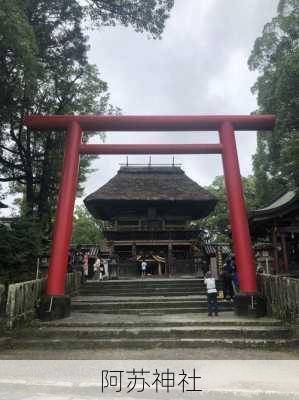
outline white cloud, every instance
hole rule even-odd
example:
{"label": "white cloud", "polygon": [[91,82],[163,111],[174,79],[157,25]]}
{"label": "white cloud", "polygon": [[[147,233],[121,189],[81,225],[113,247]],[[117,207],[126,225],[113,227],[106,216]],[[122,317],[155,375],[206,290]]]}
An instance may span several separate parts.
{"label": "white cloud", "polygon": [[[248,114],[256,108],[256,100],[249,90],[256,78],[256,74],[248,70],[247,61],[255,39],[261,32],[264,25],[275,15],[278,0],[176,0],[161,41],[148,40],[145,34],[137,34],[131,28],[118,27],[104,28],[98,31],[90,32],[90,61],[98,65],[102,78],[109,83],[112,103],[122,108],[123,114]],[[140,133],[107,133],[107,143],[133,143],[160,142],[189,143],[201,141],[206,142],[216,142],[218,134],[214,133]],[[222,165],[220,157],[215,155],[203,156],[185,156],[177,155],[174,160],[180,162],[188,175],[202,185],[211,183],[214,177],[222,173]],[[124,156],[105,156],[97,159],[93,164],[97,171],[89,176],[86,185],[85,194],[92,192],[102,185],[114,175],[119,167],[118,163],[126,161]],[[237,140],[241,171],[244,176],[251,173],[251,160],[256,144],[255,133],[237,133]],[[171,162],[173,156],[152,156],[152,162]],[[149,157],[141,156],[129,156],[131,162],[146,162]]]}
{"label": "white cloud", "polygon": [[[195,0],[177,0],[171,14],[161,41],[148,40],[146,36],[135,33],[132,29],[120,27],[103,29],[99,32],[92,32],[90,39],[91,49],[90,60],[98,65],[103,77],[109,84],[113,103],[122,108],[124,114],[248,114],[256,108],[256,101],[250,90],[256,78],[256,74],[248,70],[247,61],[255,39],[261,32],[264,24],[275,15],[278,0],[207,0],[203,1]],[[217,133],[185,133],[107,133],[107,143],[168,143],[214,142],[218,140]],[[174,160],[183,164],[183,168],[190,177],[203,185],[210,184],[215,176],[222,173],[222,164],[219,156],[187,156],[177,155]],[[106,156],[98,159],[94,164],[98,171],[90,176],[86,185],[86,194],[96,189],[113,176],[119,167],[118,163],[126,161],[124,156]],[[237,142],[242,175],[251,174],[251,159],[256,147],[255,133],[242,132],[237,134]],[[152,162],[171,162],[172,156],[152,156]],[[130,162],[147,162],[148,156],[129,156]]]}

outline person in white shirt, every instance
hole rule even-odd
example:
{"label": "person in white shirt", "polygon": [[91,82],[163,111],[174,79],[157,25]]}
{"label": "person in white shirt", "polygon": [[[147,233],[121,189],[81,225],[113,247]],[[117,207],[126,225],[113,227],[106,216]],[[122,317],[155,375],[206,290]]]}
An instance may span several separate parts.
{"label": "person in white shirt", "polygon": [[206,275],[204,280],[204,284],[205,284],[207,289],[208,307],[208,316],[212,316],[214,312],[214,316],[218,316],[218,310],[217,295],[217,291],[215,278],[212,277],[212,274],[209,270]]}
{"label": "person in white shirt", "polygon": [[145,276],[147,268],[147,264],[145,260],[141,263],[141,277]]}

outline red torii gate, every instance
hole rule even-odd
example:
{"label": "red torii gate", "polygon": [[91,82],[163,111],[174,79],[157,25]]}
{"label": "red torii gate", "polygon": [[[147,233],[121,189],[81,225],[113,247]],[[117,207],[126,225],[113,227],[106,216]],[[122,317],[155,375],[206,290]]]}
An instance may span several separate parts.
{"label": "red torii gate", "polygon": [[[234,248],[240,283],[241,292],[251,295],[256,292],[256,272],[245,206],[235,138],[234,130],[250,131],[263,130],[272,130],[276,120],[273,115],[229,116],[225,115],[209,116],[91,116],[87,115],[79,116],[67,115],[37,116],[26,116],[25,123],[29,128],[39,130],[67,130],[66,136],[63,167],[53,236],[51,256],[46,293],[50,296],[52,305],[54,299],[64,295],[69,245],[71,238],[73,213],[76,194],[80,154],[221,154],[222,156]],[[218,131],[220,139],[219,144],[88,144],[81,144],[82,131]]]}

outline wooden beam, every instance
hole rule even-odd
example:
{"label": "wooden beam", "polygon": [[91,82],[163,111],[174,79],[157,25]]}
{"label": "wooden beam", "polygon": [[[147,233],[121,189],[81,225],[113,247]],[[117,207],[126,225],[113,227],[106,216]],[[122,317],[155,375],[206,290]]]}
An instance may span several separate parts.
{"label": "wooden beam", "polygon": [[[132,244],[141,245],[151,246],[156,245],[163,245],[168,246],[169,240],[165,240],[155,241],[156,240],[151,241],[147,240],[121,241],[116,241],[114,240],[113,242],[114,246],[131,246]],[[175,240],[171,242],[174,245],[182,245],[189,246],[192,244],[192,240],[188,241],[183,241],[177,240],[176,242]]]}

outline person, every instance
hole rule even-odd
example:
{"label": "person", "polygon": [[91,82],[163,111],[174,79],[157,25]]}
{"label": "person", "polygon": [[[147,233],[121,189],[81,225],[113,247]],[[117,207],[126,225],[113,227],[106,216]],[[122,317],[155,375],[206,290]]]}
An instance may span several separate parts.
{"label": "person", "polygon": [[233,256],[231,263],[231,279],[233,290],[234,295],[238,294],[240,290],[239,287],[239,280],[238,276],[237,269],[234,257]]}
{"label": "person", "polygon": [[83,262],[83,270],[82,279],[83,283],[86,282],[88,275],[88,271],[89,257],[89,253],[85,253],[84,255]]}
{"label": "person", "polygon": [[93,266],[94,268],[94,279],[97,280],[100,278],[100,269],[101,261],[99,257],[97,257],[95,262]]}
{"label": "person", "polygon": [[205,276],[204,283],[205,284],[207,289],[208,309],[208,316],[212,316],[214,312],[214,316],[218,316],[218,312],[217,291],[215,278],[212,277],[212,272],[208,271]]}
{"label": "person", "polygon": [[82,252],[80,247],[78,247],[76,252],[75,255],[75,269],[81,271],[82,271],[83,261],[84,256],[83,252]]}
{"label": "person", "polygon": [[143,260],[141,264],[141,275],[142,277],[145,276],[147,268],[147,264],[145,260]]}
{"label": "person", "polygon": [[233,269],[232,264],[233,266],[232,258],[228,257],[224,265],[222,277],[223,281],[223,289],[224,299],[227,300],[234,298],[234,294],[232,282],[232,275]]}
{"label": "person", "polygon": [[103,280],[103,276],[105,275],[105,270],[104,261],[101,257],[100,261],[99,272],[99,280]]}

